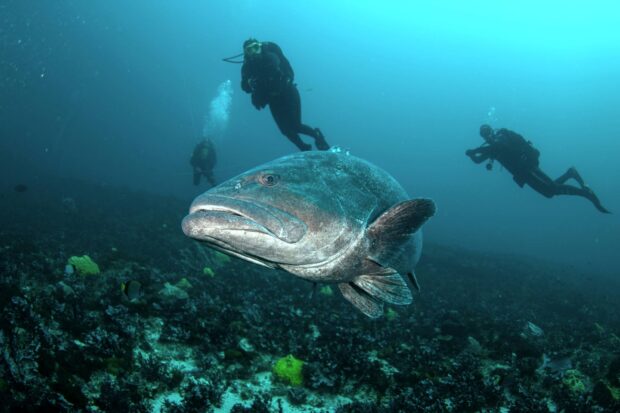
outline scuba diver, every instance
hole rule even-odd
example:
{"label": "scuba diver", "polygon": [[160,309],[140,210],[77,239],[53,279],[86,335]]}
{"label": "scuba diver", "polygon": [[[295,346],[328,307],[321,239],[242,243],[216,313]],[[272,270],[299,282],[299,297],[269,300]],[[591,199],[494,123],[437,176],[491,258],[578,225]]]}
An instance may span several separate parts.
{"label": "scuba diver", "polygon": [[251,94],[252,103],[256,109],[260,110],[269,105],[271,113],[280,131],[303,152],[312,149],[311,145],[304,143],[298,135],[302,134],[313,137],[317,150],[326,150],[330,148],[319,128],[313,128],[301,122],[301,102],[299,92],[294,81],[294,71],[278,45],[272,42],[260,42],[255,39],[249,39],[244,42],[241,88],[247,93]]}
{"label": "scuba diver", "polygon": [[207,138],[199,143],[194,148],[190,163],[193,168],[193,184],[198,186],[203,175],[211,186],[215,186],[216,184],[213,174],[213,169],[216,163],[216,155],[214,143],[211,139]]}
{"label": "scuba diver", "polygon": [[[478,164],[489,160],[486,166],[487,170],[491,171],[493,161],[496,160],[508,170],[513,176],[514,181],[521,187],[527,184],[536,191],[548,198],[559,195],[574,195],[583,197],[591,201],[598,210],[603,213],[611,213],[603,207],[594,192],[586,185],[578,172],[574,167],[570,167],[563,175],[553,180],[539,168],[539,158],[540,152],[534,147],[530,141],[526,141],[521,135],[504,128],[495,131],[488,125],[481,125],[480,130],[480,135],[486,142],[478,148],[468,150],[464,153]],[[578,183],[579,187],[564,183],[571,178]]]}

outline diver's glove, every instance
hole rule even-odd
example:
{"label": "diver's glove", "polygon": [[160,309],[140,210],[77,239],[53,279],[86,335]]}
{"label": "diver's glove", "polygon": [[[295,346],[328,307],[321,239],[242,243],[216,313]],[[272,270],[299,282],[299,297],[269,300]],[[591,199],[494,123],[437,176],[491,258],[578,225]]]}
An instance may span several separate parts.
{"label": "diver's glove", "polygon": [[241,83],[241,89],[248,94],[253,93],[253,91],[255,83],[255,79],[253,78],[249,78],[243,77]]}
{"label": "diver's glove", "polygon": [[252,96],[252,103],[254,107],[258,110],[260,110],[264,108],[267,104],[268,103],[263,100],[265,99],[261,99],[257,93],[254,93],[250,96]]}

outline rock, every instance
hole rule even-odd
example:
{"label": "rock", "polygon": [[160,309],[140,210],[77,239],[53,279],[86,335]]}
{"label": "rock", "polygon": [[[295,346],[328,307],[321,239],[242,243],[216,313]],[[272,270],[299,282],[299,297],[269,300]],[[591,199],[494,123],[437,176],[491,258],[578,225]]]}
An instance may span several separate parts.
{"label": "rock", "polygon": [[188,293],[184,290],[176,286],[166,282],[163,288],[159,291],[159,295],[164,303],[169,303],[179,301],[187,300],[189,297]]}

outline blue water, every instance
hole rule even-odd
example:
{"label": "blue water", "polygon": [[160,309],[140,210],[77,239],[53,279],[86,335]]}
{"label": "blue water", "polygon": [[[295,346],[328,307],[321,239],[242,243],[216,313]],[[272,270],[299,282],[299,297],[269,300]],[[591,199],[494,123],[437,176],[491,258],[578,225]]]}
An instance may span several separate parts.
{"label": "blue water", "polygon": [[[437,216],[424,227],[427,241],[478,250],[530,255],[609,273],[618,273],[616,250],[620,243],[619,140],[620,74],[620,7],[613,1],[577,2],[430,2],[422,6],[403,1],[246,1],[217,2],[85,1],[28,2],[4,0],[0,6],[0,157],[4,187],[25,183],[35,192],[50,174],[190,199],[203,190],[193,187],[188,157],[205,129],[205,119],[223,81],[230,80],[233,90],[228,122],[221,132],[216,175],[221,180],[296,149],[278,131],[268,111],[257,112],[239,86],[240,66],[221,62],[221,58],[241,52],[241,43],[249,37],[277,42],[292,63],[301,95],[304,121],[323,130],[330,144],[339,145],[387,169],[414,196],[432,197],[440,208]],[[573,197],[546,199],[529,188],[520,189],[498,165],[491,174],[465,157],[464,150],[480,145],[478,126],[485,122],[515,130],[534,142],[541,152],[541,167],[554,178],[574,164],[613,215],[601,215],[585,199]]]}

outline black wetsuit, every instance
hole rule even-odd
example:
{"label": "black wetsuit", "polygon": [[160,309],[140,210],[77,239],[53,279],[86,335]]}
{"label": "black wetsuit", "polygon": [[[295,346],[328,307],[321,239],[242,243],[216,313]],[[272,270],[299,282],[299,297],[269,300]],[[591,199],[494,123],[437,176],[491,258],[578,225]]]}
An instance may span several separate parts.
{"label": "black wetsuit", "polygon": [[[536,191],[548,198],[559,195],[572,195],[581,196],[590,200],[599,211],[609,213],[602,205],[592,190],[586,186],[582,178],[574,167],[569,168],[566,172],[556,179],[552,179],[539,168],[539,158],[540,152],[528,141],[518,134],[507,129],[500,129],[493,132],[491,137],[486,143],[475,149],[471,149],[465,152],[475,163],[481,163],[487,160],[491,161],[496,160],[511,173],[516,183],[522,188],[526,183]],[[578,182],[579,187],[564,183],[571,178]],[[491,162],[487,168],[491,170]]]}
{"label": "black wetsuit", "polygon": [[206,139],[195,146],[190,162],[190,163],[193,168],[193,179],[194,185],[199,185],[202,176],[205,177],[211,186],[215,186],[216,182],[213,175],[213,170],[217,161],[215,147],[213,143],[210,139]]}
{"label": "black wetsuit", "polygon": [[303,142],[299,136],[300,133],[314,138],[317,149],[324,150],[330,149],[320,130],[303,124],[301,120],[301,102],[299,93],[294,81],[294,72],[289,62],[277,44],[270,42],[263,42],[260,53],[250,58],[245,59],[242,68],[242,75],[241,86],[242,90],[252,95],[252,104],[259,110],[269,105],[273,117],[280,131],[301,150],[310,150],[311,146]]}

